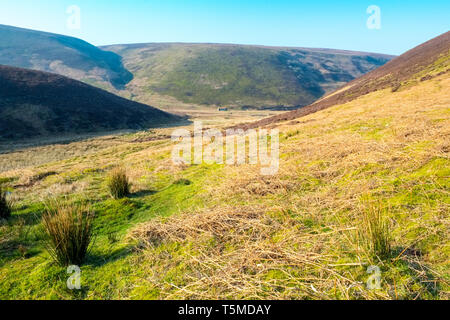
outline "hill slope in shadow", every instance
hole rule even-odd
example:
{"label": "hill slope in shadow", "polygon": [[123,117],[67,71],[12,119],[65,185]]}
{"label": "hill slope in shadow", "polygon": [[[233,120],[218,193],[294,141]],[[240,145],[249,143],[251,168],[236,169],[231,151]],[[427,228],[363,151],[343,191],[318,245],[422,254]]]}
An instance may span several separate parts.
{"label": "hill slope in shadow", "polygon": [[0,25],[0,64],[55,73],[63,75],[71,78],[100,86],[108,89],[113,88],[121,88],[132,79],[132,74],[124,68],[120,56],[114,53],[102,50],[82,40],[76,38],[44,32],[13,27],[4,25]]}
{"label": "hill slope in shadow", "polygon": [[24,139],[48,136],[91,133],[122,129],[140,129],[165,125],[177,122],[180,118],[152,107],[131,101],[81,82],[58,75],[37,71],[4,66],[0,66],[0,139]]}

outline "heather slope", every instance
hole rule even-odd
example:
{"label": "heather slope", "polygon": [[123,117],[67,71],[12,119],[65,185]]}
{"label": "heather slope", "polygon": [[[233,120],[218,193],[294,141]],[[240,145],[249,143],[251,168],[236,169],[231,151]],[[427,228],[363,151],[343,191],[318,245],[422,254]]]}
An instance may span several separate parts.
{"label": "heather slope", "polygon": [[443,74],[447,74],[450,70],[450,31],[449,31],[412,49],[381,67],[351,82],[345,86],[314,103],[304,108],[259,121],[252,124],[243,125],[243,127],[257,127],[288,120],[293,120],[329,107],[351,101],[369,93],[388,88],[393,92],[400,91],[423,81],[428,80]]}

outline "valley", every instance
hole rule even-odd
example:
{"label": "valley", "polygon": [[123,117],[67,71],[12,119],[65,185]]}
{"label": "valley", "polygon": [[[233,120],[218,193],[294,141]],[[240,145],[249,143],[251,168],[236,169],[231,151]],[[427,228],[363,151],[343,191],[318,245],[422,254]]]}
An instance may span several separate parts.
{"label": "valley", "polygon": [[[293,112],[279,112],[230,110],[222,112],[206,107],[184,109],[192,113],[189,121],[202,120],[207,126],[222,129],[232,127],[280,130],[280,170],[276,175],[262,176],[258,165],[190,164],[177,164],[172,161],[171,154],[175,142],[170,138],[174,127],[162,127],[96,136],[86,139],[20,149],[0,154],[0,183],[14,203],[13,215],[0,223],[0,299],[58,299],[77,300],[167,299],[328,300],[403,300],[408,299],[449,300],[449,212],[450,72],[450,33],[446,33],[412,50],[307,107]],[[42,199],[59,199],[71,205],[85,204],[94,212],[93,227],[96,238],[81,267],[81,289],[67,289],[67,268],[55,263],[46,247],[43,219],[47,204]],[[123,168],[131,184],[128,196],[119,199],[112,198],[108,176],[118,168]],[[370,267],[377,267],[381,274],[381,287],[373,291],[368,284]],[[175,127],[192,130],[192,123],[183,123]],[[125,67],[132,69],[125,59]]]}

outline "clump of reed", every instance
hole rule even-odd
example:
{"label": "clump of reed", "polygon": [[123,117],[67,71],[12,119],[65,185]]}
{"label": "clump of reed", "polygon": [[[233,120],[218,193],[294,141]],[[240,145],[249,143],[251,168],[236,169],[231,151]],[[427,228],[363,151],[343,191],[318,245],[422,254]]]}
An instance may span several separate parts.
{"label": "clump of reed", "polygon": [[93,229],[94,214],[89,206],[78,204],[71,204],[55,200],[46,203],[46,209],[43,215],[42,219],[44,230],[47,236],[47,247],[50,254],[61,266],[75,265],[80,265],[84,262],[90,248],[94,236]]}

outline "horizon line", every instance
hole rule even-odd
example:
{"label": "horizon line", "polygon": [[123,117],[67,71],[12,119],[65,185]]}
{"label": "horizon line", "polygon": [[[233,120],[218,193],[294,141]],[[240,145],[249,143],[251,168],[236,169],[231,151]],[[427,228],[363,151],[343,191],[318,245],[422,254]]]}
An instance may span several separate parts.
{"label": "horizon line", "polygon": [[[393,54],[389,53],[375,52],[353,49],[347,49],[324,47],[309,47],[299,46],[258,44],[251,44],[227,42],[196,42],[174,41],[151,41],[123,43],[103,44],[98,45],[87,41],[82,38],[71,35],[49,31],[27,28],[15,25],[8,25],[0,23],[1,26],[20,29],[34,32],[38,32],[68,37],[81,40],[94,46],[100,48],[125,45],[129,46],[134,45],[165,44],[173,44],[196,45],[212,45],[235,46],[243,46],[264,48],[271,49],[301,49],[308,50],[329,51],[333,51],[344,54],[374,54],[384,56],[397,57],[402,54]],[[411,48],[407,50],[413,49]]]}

